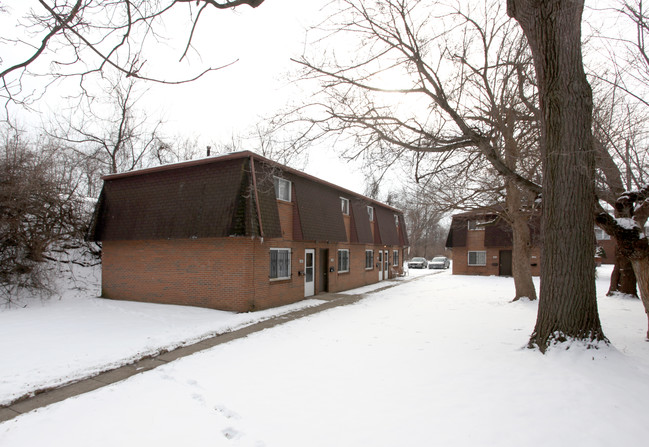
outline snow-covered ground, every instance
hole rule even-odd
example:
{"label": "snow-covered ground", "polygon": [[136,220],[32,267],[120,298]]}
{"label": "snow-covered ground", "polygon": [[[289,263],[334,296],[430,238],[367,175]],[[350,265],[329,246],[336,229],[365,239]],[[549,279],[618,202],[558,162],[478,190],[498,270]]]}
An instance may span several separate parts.
{"label": "snow-covered ground", "polygon": [[[451,276],[449,271],[411,271],[410,278],[389,289],[369,294],[364,300],[275,327],[179,360],[127,380],[18,417],[0,425],[0,446],[112,446],[116,445],[261,446],[642,446],[649,440],[648,410],[649,394],[649,343],[645,342],[646,318],[639,300],[605,297],[611,267],[599,268],[598,286],[601,321],[613,346],[587,350],[577,346],[542,354],[524,348],[535,321],[537,303],[510,301],[514,291],[511,278]],[[105,360],[141,350],[200,336],[194,326],[209,327],[216,311],[66,297],[40,305],[0,312],[1,352],[0,375],[4,389],[8,363],[20,362],[25,369],[17,373],[29,382],[36,376],[32,366],[40,364],[38,377],[59,376],[64,369],[76,370],[80,342],[91,346]],[[230,320],[241,316],[225,314],[222,327],[234,326]],[[27,348],[21,336],[35,339]]]}
{"label": "snow-covered ground", "polygon": [[57,284],[60,293],[48,300],[34,299],[20,301],[25,307],[13,307],[0,310],[0,406],[37,390],[58,386],[133,362],[139,359],[197,341],[301,308],[319,305],[323,300],[309,299],[295,304],[253,313],[234,313],[187,306],[155,305],[97,298],[100,292],[99,268],[84,268],[73,265],[61,267],[66,271],[58,272],[62,277],[75,280]]}

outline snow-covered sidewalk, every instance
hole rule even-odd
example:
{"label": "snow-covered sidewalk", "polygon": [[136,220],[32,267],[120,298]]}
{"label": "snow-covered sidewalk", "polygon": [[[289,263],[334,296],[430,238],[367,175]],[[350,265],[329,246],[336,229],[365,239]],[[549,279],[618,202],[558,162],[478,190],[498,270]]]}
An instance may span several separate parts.
{"label": "snow-covered sidewalk", "polygon": [[646,318],[640,300],[604,297],[610,269],[602,268],[598,280],[600,314],[605,332],[614,345],[595,350],[574,346],[568,350],[551,350],[546,356],[524,348],[534,324],[537,303],[524,302],[510,303],[514,288],[511,279],[494,277],[459,277],[443,272],[373,293],[354,305],[336,308],[197,353],[116,384],[41,409],[0,424],[0,445],[99,446],[130,445],[249,446],[468,446],[593,446],[644,445],[649,437],[646,404],[649,399],[649,343],[645,342]]}
{"label": "snow-covered sidewalk", "polygon": [[[309,299],[290,305],[258,312],[240,314],[186,306],[164,305],[108,300],[95,297],[99,290],[98,280],[86,268],[81,287],[72,287],[68,290],[62,285],[62,296],[44,301],[30,300],[25,308],[1,309],[0,317],[0,406],[37,390],[59,386],[163,352],[303,308],[317,306],[325,302],[318,299]],[[377,285],[368,287],[346,293],[366,293]],[[384,282],[377,286],[385,287],[388,283]]]}

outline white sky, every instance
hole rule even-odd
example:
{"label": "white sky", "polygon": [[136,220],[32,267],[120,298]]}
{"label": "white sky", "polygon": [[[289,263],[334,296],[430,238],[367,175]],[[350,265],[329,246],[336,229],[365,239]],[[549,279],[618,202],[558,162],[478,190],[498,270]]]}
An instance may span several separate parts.
{"label": "white sky", "polygon": [[[152,89],[155,99],[168,117],[168,121],[187,131],[214,136],[228,136],[255,122],[259,115],[271,113],[285,102],[291,89],[285,74],[293,65],[289,58],[299,56],[302,52],[305,29],[310,22],[310,15],[318,10],[312,6],[320,2],[306,2],[298,0],[268,0],[256,9],[243,7],[234,11],[212,11],[201,18],[194,44],[204,66],[219,66],[239,59],[233,66],[212,74],[194,83],[180,86],[157,86]],[[193,73],[198,72],[201,64],[195,52],[190,58]],[[182,50],[172,50],[172,55],[167,58],[175,63]],[[183,45],[186,39],[178,39],[179,44]]]}
{"label": "white sky", "polygon": [[[272,115],[276,111],[285,107],[290,99],[300,95],[310,94],[289,80],[287,72],[297,70],[297,65],[289,60],[303,55],[306,29],[316,24],[322,15],[320,9],[330,0],[266,0],[261,6],[255,9],[244,7],[234,11],[213,11],[202,19],[205,34],[196,36],[196,45],[203,61],[214,60],[216,65],[238,59],[237,63],[191,85],[168,89],[163,86],[165,99],[161,104],[169,124],[191,134],[199,135],[205,142],[227,140],[260,122],[260,117]],[[309,152],[309,162],[305,169],[307,173],[360,193],[364,192],[364,179],[359,166],[353,166],[339,160],[332,147],[320,146]],[[219,36],[219,44],[211,44],[213,36]]]}
{"label": "white sky", "polygon": [[[205,145],[217,141],[227,141],[260,122],[261,118],[285,107],[290,98],[308,94],[301,86],[291,82],[288,73],[297,69],[297,65],[289,60],[303,55],[306,29],[317,23],[322,15],[321,9],[329,0],[267,0],[257,9],[243,7],[233,11],[213,11],[202,17],[194,43],[203,63],[214,67],[239,59],[234,65],[214,73],[194,83],[180,86],[154,86],[148,99],[158,107],[170,127],[188,135],[196,135]],[[305,171],[310,174],[360,193],[365,192],[364,179],[359,166],[340,161],[332,147],[320,146],[309,152],[309,162]],[[191,59],[198,61],[196,54]]]}
{"label": "white sky", "polygon": [[[149,76],[171,79],[183,79],[200,72],[206,67],[218,67],[239,59],[233,66],[210,74],[194,83],[174,86],[154,84],[137,107],[143,107],[151,118],[161,118],[166,122],[163,131],[167,136],[196,137],[202,146],[229,141],[259,123],[261,119],[284,107],[290,97],[306,93],[289,81],[288,71],[298,68],[289,58],[300,56],[304,50],[304,40],[307,27],[318,23],[319,11],[330,0],[266,0],[260,7],[253,9],[246,6],[233,10],[218,11],[208,7],[201,18],[193,40],[194,50],[183,64],[177,62],[183,51],[188,33],[186,16],[182,14],[173,15],[178,23],[167,20],[159,32],[174,38],[163,42],[152,51],[146,53]],[[359,169],[339,160],[332,147],[321,147],[310,153],[306,172],[359,193],[364,192],[364,179]],[[8,5],[16,11],[18,7],[31,7],[37,11],[41,8],[36,0],[29,0],[19,5],[0,0],[2,4]],[[61,105],[54,99],[39,104],[42,110],[55,110],[43,113],[57,113]],[[0,15],[0,28],[14,29],[15,16]],[[0,49],[6,67],[11,61],[11,49],[5,46]],[[41,122],[33,116],[20,112],[23,122]],[[50,94],[56,99],[66,88],[56,86]],[[242,148],[254,150],[254,146]]]}
{"label": "white sky", "polygon": [[[228,141],[241,135],[261,121],[261,117],[268,116],[285,105],[288,99],[310,94],[289,81],[288,71],[297,69],[297,64],[291,62],[290,57],[298,57],[305,51],[304,44],[306,29],[320,22],[323,17],[321,10],[330,0],[266,0],[260,7],[253,9],[246,6],[233,10],[219,11],[208,7],[201,19],[193,41],[195,49],[187,58],[191,65],[177,63],[184,48],[188,32],[186,16],[180,13],[173,16],[177,23],[168,20],[159,31],[162,35],[174,37],[147,54],[149,59],[146,65],[151,76],[181,79],[197,73],[207,66],[217,67],[238,60],[235,64],[193,83],[178,86],[152,85],[145,99],[138,105],[144,107],[151,118],[162,118],[166,123],[162,131],[169,136],[196,137],[202,146]],[[362,194],[366,186],[359,164],[353,165],[340,161],[336,155],[343,147],[331,147],[323,145],[310,153],[306,172]],[[15,29],[12,17],[0,13],[0,28],[4,37]],[[14,1],[0,0],[0,4],[15,8],[25,7],[40,8],[36,0]],[[7,65],[11,61],[7,46],[0,48],[0,56]],[[587,10],[586,20],[592,20],[593,11]],[[52,110],[58,110],[59,106],[50,104]],[[383,196],[389,191],[381,190]]]}

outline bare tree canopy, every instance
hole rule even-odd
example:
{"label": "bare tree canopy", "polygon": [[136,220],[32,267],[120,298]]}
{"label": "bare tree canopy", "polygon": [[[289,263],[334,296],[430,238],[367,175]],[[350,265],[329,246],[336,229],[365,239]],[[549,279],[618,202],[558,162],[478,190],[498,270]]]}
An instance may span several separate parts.
{"label": "bare tree canopy", "polygon": [[[320,83],[323,93],[295,114],[310,126],[304,134],[319,138],[322,134],[350,135],[352,143],[344,155],[350,158],[363,158],[373,178],[381,180],[386,170],[402,164],[427,193],[426,200],[438,209],[456,209],[472,205],[482,207],[508,201],[506,220],[526,237],[514,239],[516,297],[536,298],[530,271],[528,223],[540,188],[538,135],[539,131],[538,108],[532,58],[522,32],[516,22],[507,17],[504,3],[497,1],[471,3],[440,0],[418,1],[388,0],[340,0],[326,21],[313,31],[318,49],[298,60],[303,69],[303,77]],[[339,51],[339,41],[355,48],[350,55]]]}
{"label": "bare tree canopy", "polygon": [[25,138],[19,130],[3,126],[0,130],[0,304],[9,304],[22,289],[47,296],[52,290],[44,261],[49,259],[53,247],[64,250],[66,246],[79,246],[85,232],[89,218],[89,207],[79,192],[83,168],[81,158],[61,150],[54,141],[47,139],[32,141]]}
{"label": "bare tree canopy", "polygon": [[151,73],[147,64],[146,48],[149,42],[159,42],[173,38],[173,32],[165,29],[163,20],[171,20],[182,12],[187,13],[184,50],[178,59],[183,60],[191,50],[193,37],[202,15],[209,8],[230,9],[245,5],[255,8],[262,4],[264,0],[113,0],[38,0],[32,5],[3,6],[0,14],[15,16],[16,36],[0,38],[5,54],[0,54],[0,97],[6,102],[30,103],[34,93],[24,85],[25,76],[30,75],[47,78],[47,84],[61,77],[78,77],[81,85],[88,75],[110,69],[117,71],[123,76],[165,83],[184,83],[197,79],[209,72],[228,66],[232,61],[217,67],[207,67],[187,78],[171,80],[162,73]]}
{"label": "bare tree canopy", "polygon": [[[311,105],[320,108],[319,118],[312,119],[313,125],[324,132],[353,133],[357,135],[357,154],[368,153],[367,148],[375,151],[376,159],[395,160],[409,153],[455,153],[469,149],[487,159],[497,173],[539,193],[540,187],[508,166],[494,147],[492,125],[494,108],[503,99],[491,88],[509,76],[514,83],[518,73],[510,58],[524,56],[525,45],[515,45],[520,34],[513,22],[504,20],[504,5],[449,5],[442,1],[418,2],[387,0],[370,2],[342,0],[339,8],[320,29],[325,38],[338,43],[341,35],[347,36],[346,43],[359,42],[358,47],[347,57],[334,50],[298,60],[305,70],[305,77],[319,80],[327,97],[324,103]],[[521,89],[529,94],[529,83],[521,79]],[[401,97],[413,101],[398,107]],[[500,46],[502,39],[508,39],[508,46]]]}

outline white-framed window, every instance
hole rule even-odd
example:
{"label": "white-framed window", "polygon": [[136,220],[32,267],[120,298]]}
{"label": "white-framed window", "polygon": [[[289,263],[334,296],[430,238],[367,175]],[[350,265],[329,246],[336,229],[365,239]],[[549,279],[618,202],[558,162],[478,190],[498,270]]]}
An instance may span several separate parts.
{"label": "white-framed window", "polygon": [[274,177],[274,185],[277,199],[289,202],[291,201],[291,181],[278,177]]}
{"label": "white-framed window", "polygon": [[338,252],[338,272],[349,272],[349,250],[347,249],[339,249]]}
{"label": "white-framed window", "polygon": [[395,224],[395,226],[399,227],[399,217],[396,213],[394,216]]}
{"label": "white-framed window", "polygon": [[287,248],[270,248],[270,280],[290,279],[291,273],[291,250]]}
{"label": "white-framed window", "polygon": [[611,236],[607,234],[604,230],[598,227],[596,227],[595,230],[596,240],[610,240],[611,238]]}
{"label": "white-framed window", "polygon": [[486,266],[486,251],[469,251],[468,254],[468,265],[471,266]]}
{"label": "white-framed window", "polygon": [[341,204],[341,209],[343,214],[345,215],[349,215],[349,199],[341,197],[340,196]]}
{"label": "white-framed window", "polygon": [[369,221],[372,222],[374,221],[374,208],[370,206],[367,206],[367,210],[369,218]]}
{"label": "white-framed window", "polygon": [[368,270],[373,269],[374,263],[373,258],[374,260],[374,251],[372,250],[366,250],[365,253],[365,269]]}
{"label": "white-framed window", "polygon": [[468,230],[475,231],[480,231],[480,230],[484,231],[484,226],[485,222],[480,220],[474,220],[469,220],[468,223]]}
{"label": "white-framed window", "polygon": [[399,250],[393,250],[393,266],[397,267],[398,265],[399,267]]}

